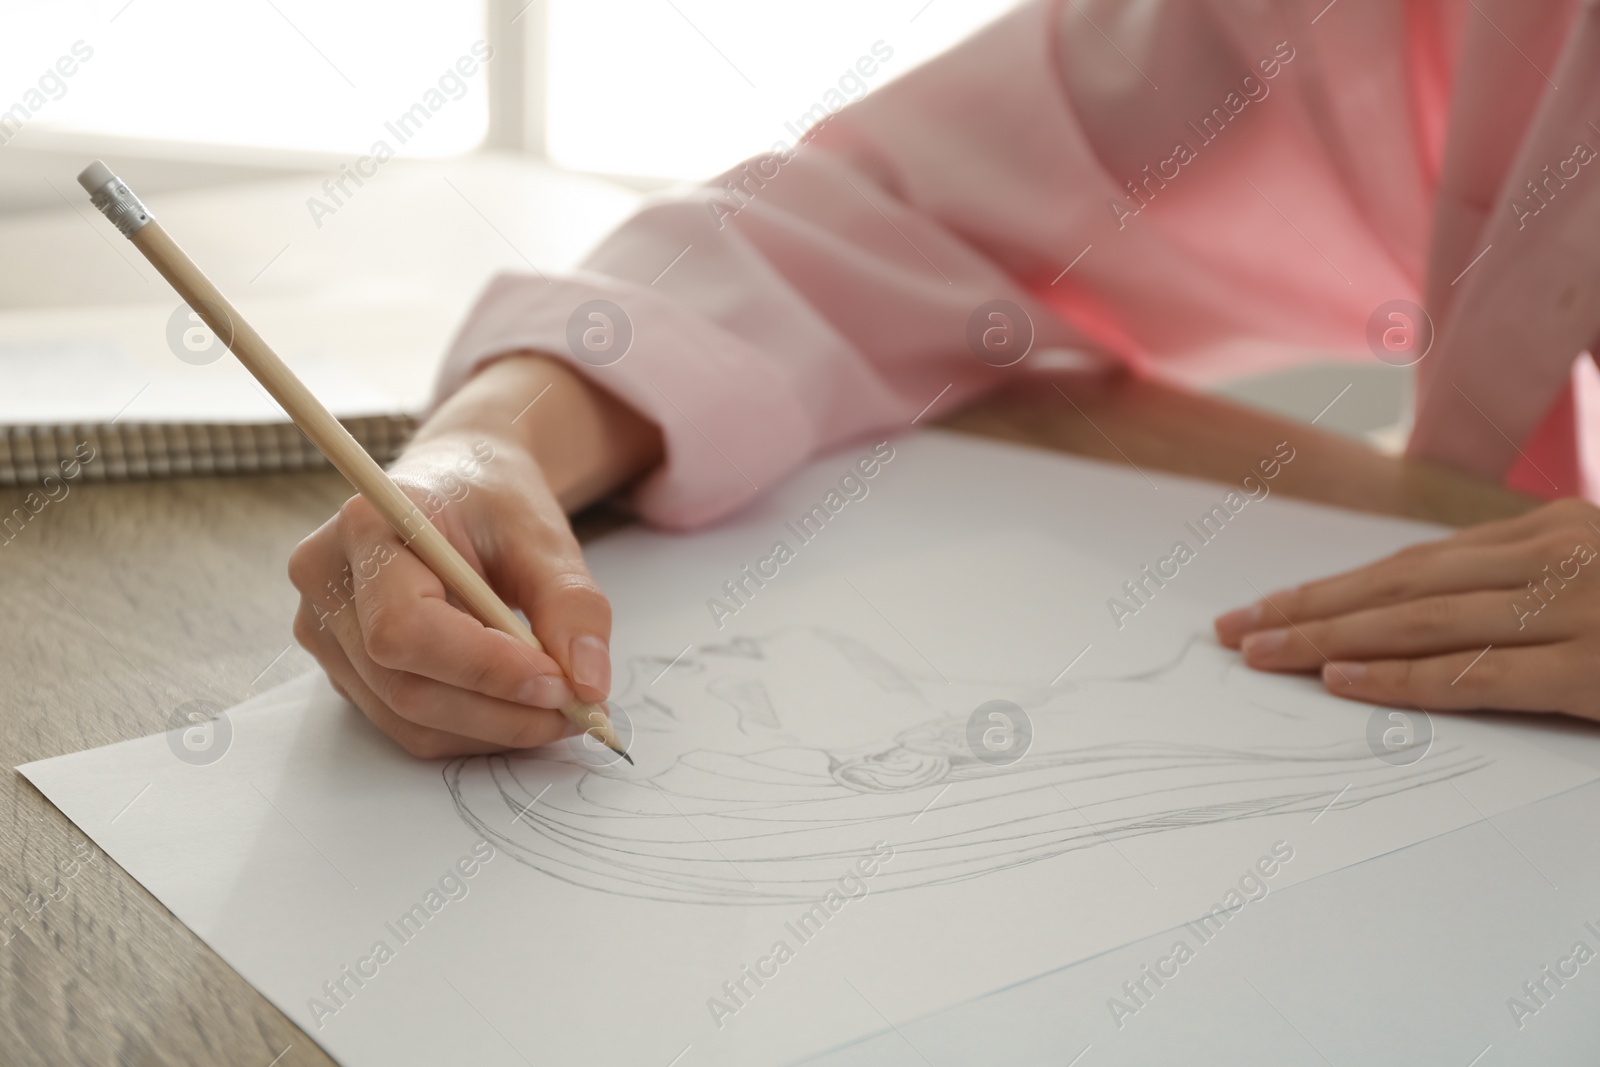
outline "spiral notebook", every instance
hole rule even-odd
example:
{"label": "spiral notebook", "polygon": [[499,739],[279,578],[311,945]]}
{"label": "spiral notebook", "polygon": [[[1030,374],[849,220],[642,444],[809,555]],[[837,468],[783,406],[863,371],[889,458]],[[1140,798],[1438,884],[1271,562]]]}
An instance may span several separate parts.
{"label": "spiral notebook", "polygon": [[[97,481],[214,474],[286,472],[327,466],[327,462],[292,423],[258,423],[130,424],[106,423],[0,427],[0,486],[36,485],[51,477]],[[406,414],[342,418],[344,426],[381,465],[395,458],[415,427],[415,420]]]}

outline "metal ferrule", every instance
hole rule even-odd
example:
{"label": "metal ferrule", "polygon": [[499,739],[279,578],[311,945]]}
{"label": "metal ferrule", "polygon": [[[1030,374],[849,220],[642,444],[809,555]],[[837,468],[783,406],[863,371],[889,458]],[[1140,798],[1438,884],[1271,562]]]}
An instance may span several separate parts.
{"label": "metal ferrule", "polygon": [[130,237],[152,220],[152,216],[144,205],[119,178],[114,178],[90,193],[92,204],[102,212],[124,236]]}

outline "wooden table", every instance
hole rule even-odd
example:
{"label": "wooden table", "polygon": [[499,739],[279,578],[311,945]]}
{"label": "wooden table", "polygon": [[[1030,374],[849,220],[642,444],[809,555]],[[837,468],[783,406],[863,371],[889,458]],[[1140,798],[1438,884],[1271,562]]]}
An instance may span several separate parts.
{"label": "wooden table", "polygon": [[[229,706],[315,667],[292,641],[289,624],[298,599],[283,573],[290,550],[349,494],[336,474],[317,474],[75,486],[67,497],[47,505],[0,554],[0,763],[5,767],[5,813],[0,818],[0,941],[0,1059],[3,1064],[227,1064],[242,1067],[331,1063],[322,1051],[119,868],[89,846],[98,859],[64,877],[59,872],[84,836],[10,767],[164,730],[174,709],[198,698]],[[1273,491],[1352,508],[1460,525],[1521,513],[1533,502],[1462,476],[1381,455],[1355,441],[1155,383],[1123,378],[1070,391],[1001,399],[950,420],[953,428],[1138,466],[1235,482],[1280,441],[1291,440],[1298,456],[1276,481]],[[9,513],[24,493],[0,491],[0,514]],[[50,899],[32,916],[29,894]]]}

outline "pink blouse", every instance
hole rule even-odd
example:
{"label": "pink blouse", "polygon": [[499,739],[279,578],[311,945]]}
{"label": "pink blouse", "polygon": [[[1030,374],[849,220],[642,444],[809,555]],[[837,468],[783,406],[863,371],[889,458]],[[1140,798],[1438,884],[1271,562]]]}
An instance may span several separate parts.
{"label": "pink blouse", "polygon": [[[1314,357],[1366,360],[1394,323],[1426,339],[1427,323],[1389,318],[1391,300],[1427,306],[1433,341],[1421,359],[1411,452],[1548,496],[1585,493],[1578,412],[1600,379],[1582,355],[1600,333],[1600,20],[1593,2],[1504,0],[1148,0],[1033,0],[945,54],[827,117],[796,146],[792,137],[714,181],[653,199],[566,278],[505,274],[490,283],[454,341],[438,385],[445,396],[487,361],[522,348],[556,354],[661,425],[667,459],[635,492],[647,520],[684,529],[721,518],[822,450],[939,417],[995,389],[1118,365],[1198,383]],[[892,40],[868,53],[879,80],[893,73]]]}

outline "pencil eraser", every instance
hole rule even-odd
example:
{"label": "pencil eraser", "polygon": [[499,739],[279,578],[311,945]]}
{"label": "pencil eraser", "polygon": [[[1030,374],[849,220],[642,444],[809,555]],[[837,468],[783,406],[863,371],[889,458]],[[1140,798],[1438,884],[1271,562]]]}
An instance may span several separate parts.
{"label": "pencil eraser", "polygon": [[93,193],[115,179],[113,172],[100,160],[95,160],[78,175],[78,183],[88,192]]}

